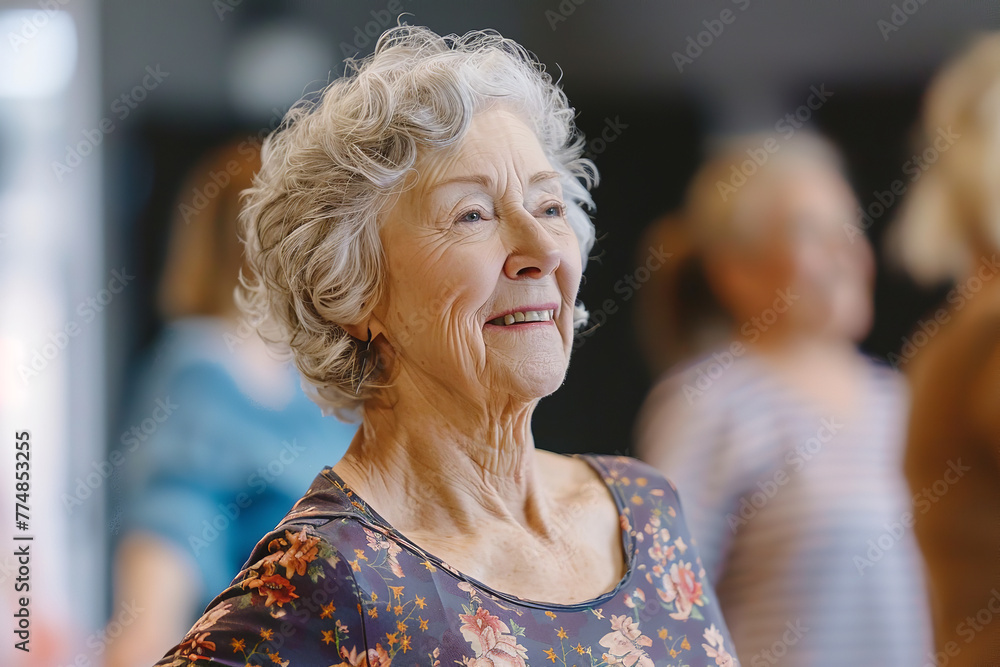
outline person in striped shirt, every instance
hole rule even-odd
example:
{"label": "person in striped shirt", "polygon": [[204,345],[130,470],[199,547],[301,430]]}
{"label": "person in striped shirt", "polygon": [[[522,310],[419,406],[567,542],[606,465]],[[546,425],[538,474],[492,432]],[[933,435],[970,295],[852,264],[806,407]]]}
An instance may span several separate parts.
{"label": "person in striped shirt", "polygon": [[674,480],[743,666],[921,665],[931,645],[922,566],[912,529],[916,507],[901,470],[908,397],[900,374],[861,355],[855,346],[872,324],[873,258],[855,214],[859,207],[842,173],[838,154],[826,141],[803,133],[785,141],[749,139],[706,163],[692,181],[681,218],[691,252],[679,258],[667,305],[684,304],[693,266],[709,289],[689,327],[674,326],[675,339],[662,341],[666,348],[704,351],[696,360],[676,363],[649,394],[636,428],[638,456]]}

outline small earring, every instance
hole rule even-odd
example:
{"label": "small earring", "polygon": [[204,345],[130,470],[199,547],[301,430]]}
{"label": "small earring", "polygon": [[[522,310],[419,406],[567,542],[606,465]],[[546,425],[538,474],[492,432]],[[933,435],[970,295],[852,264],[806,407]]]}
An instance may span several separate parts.
{"label": "small earring", "polygon": [[368,339],[363,350],[359,354],[360,359],[361,373],[356,375],[355,392],[355,396],[359,395],[361,386],[367,381],[374,371],[375,367],[373,350],[371,349],[372,335],[369,327],[368,332]]}

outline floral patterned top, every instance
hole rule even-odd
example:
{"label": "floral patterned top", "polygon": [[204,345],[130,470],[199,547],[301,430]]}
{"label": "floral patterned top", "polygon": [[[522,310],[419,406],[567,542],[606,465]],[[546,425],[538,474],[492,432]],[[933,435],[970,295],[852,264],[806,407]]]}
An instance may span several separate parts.
{"label": "floral patterned top", "polygon": [[738,665],[724,620],[684,521],[674,486],[653,468],[627,457],[586,455],[581,457],[598,471],[614,497],[619,511],[627,573],[614,589],[590,601],[572,604],[540,603],[499,592],[458,571],[398,533],[346,485],[329,467],[322,471],[309,490],[278,527],[258,544],[247,564],[228,589],[218,596],[184,639],[157,664],[163,667],[277,665],[284,667],[386,667],[393,665],[516,667],[555,665],[568,667],[690,667]]}

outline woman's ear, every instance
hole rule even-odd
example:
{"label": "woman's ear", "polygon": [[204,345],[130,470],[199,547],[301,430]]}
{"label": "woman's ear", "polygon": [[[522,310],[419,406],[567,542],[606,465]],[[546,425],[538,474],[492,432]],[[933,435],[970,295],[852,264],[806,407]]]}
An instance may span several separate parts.
{"label": "woman's ear", "polygon": [[362,341],[367,341],[369,337],[367,320],[361,322],[343,326],[344,330],[354,339]]}
{"label": "woman's ear", "polygon": [[363,342],[372,341],[381,335],[386,334],[386,329],[376,314],[372,313],[368,317],[356,323],[344,326],[345,331],[354,338]]}
{"label": "woman's ear", "polygon": [[388,337],[386,328],[378,316],[373,313],[360,322],[344,327],[348,334],[361,343],[362,347],[366,349],[371,348],[371,352],[375,352],[379,370],[380,382],[387,382],[391,384],[396,368],[396,351]]}

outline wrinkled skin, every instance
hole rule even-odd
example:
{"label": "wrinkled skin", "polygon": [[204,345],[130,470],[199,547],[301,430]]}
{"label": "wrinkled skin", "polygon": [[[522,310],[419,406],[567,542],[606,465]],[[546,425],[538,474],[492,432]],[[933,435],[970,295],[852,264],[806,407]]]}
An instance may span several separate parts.
{"label": "wrinkled skin", "polygon": [[[363,424],[350,449],[334,469],[394,527],[453,566],[503,591],[538,600],[569,602],[592,598],[614,587],[624,570],[616,507],[601,479],[585,462],[535,449],[529,423],[536,403],[561,385],[568,366],[573,334],[573,312],[582,272],[579,244],[564,214],[565,206],[558,177],[530,128],[514,112],[496,108],[476,114],[464,139],[448,151],[426,154],[418,163],[413,184],[394,204],[380,228],[386,262],[383,295],[369,318],[348,328],[350,334],[364,341],[369,329],[391,385],[364,406]],[[554,310],[553,320],[503,327],[488,322],[512,310]]]}

